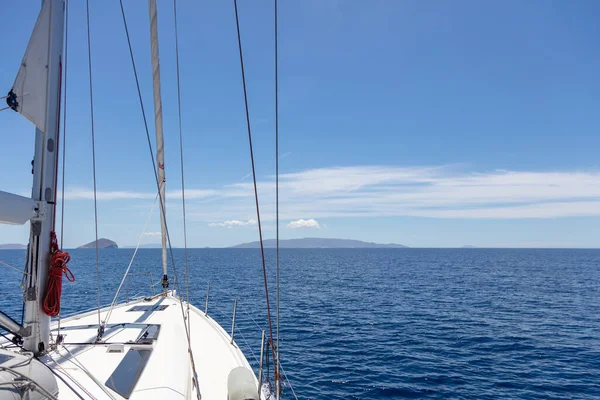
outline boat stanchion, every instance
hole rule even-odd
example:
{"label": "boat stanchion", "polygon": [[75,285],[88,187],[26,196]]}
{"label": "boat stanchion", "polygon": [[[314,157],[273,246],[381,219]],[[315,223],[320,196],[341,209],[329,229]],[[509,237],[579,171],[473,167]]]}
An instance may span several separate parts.
{"label": "boat stanchion", "polygon": [[208,314],[209,295],[210,286],[210,282],[209,280],[207,287],[206,297],[205,312],[205,316],[209,315]]}
{"label": "boat stanchion", "polygon": [[265,337],[265,332],[264,330],[262,331],[261,348],[259,364],[258,386],[258,392],[260,398],[262,386],[263,366],[264,351]]}
{"label": "boat stanchion", "polygon": [[154,297],[156,293],[155,294],[155,289],[154,284],[152,271],[149,271],[151,283],[152,293],[153,291],[153,297]]}
{"label": "boat stanchion", "polygon": [[233,344],[234,340],[235,321],[236,317],[237,301],[237,297],[234,301],[233,316],[232,320],[231,339],[231,344]]}

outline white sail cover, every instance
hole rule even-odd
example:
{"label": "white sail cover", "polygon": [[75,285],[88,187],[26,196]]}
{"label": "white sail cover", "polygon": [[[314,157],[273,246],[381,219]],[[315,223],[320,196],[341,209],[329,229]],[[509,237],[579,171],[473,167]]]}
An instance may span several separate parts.
{"label": "white sail cover", "polygon": [[0,223],[5,224],[24,224],[30,220],[34,215],[34,208],[35,202],[30,198],[17,195],[6,192],[0,191]]}
{"label": "white sail cover", "polygon": [[[7,99],[9,106],[24,116],[44,132],[46,131],[46,107],[48,91],[48,75],[49,53],[48,39],[50,35],[50,21],[52,1],[45,0],[43,4],[16,77],[12,90]],[[11,96],[14,102],[10,104]]]}

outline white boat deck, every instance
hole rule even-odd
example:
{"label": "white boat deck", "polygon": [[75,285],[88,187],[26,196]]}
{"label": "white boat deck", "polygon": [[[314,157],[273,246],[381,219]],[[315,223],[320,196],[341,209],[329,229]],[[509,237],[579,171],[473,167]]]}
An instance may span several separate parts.
{"label": "white boat deck", "polygon": [[[119,305],[114,308],[101,343],[95,343],[98,325],[98,312],[94,311],[64,319],[61,324],[61,333],[64,337],[63,343],[40,359],[56,373],[59,390],[59,399],[183,399],[197,399],[196,393],[179,299],[171,296],[143,299]],[[195,362],[201,398],[207,400],[228,398],[227,380],[230,371],[237,367],[251,369],[246,359],[235,343],[231,344],[230,336],[213,320],[195,307],[190,306],[190,319],[191,346]],[[108,309],[101,309],[101,320],[105,319]],[[56,339],[57,331],[55,325],[51,333]]]}

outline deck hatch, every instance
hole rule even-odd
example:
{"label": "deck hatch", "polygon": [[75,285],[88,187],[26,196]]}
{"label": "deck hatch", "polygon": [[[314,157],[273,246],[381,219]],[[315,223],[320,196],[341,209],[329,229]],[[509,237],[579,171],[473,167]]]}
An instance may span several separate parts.
{"label": "deck hatch", "polygon": [[2,364],[6,362],[7,361],[12,360],[10,359],[14,358],[13,356],[5,354],[0,354],[0,364]]}
{"label": "deck hatch", "polygon": [[113,372],[106,382],[105,385],[113,390],[124,398],[129,398],[139,379],[140,378],[152,352],[152,349],[130,349]]}
{"label": "deck hatch", "polygon": [[158,305],[137,305],[130,308],[127,312],[140,312],[157,311],[161,311],[165,310],[168,306],[169,305],[162,305],[156,304]]}
{"label": "deck hatch", "polygon": [[140,334],[135,341],[135,343],[142,344],[152,344],[158,337],[160,330],[160,325],[152,324],[146,327]]}

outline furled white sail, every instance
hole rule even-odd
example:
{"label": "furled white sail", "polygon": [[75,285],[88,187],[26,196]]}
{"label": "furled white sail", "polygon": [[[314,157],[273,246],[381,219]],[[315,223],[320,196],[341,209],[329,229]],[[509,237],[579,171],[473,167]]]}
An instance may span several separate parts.
{"label": "furled white sail", "polygon": [[44,1],[19,69],[13,86],[7,97],[7,102],[10,107],[30,120],[39,130],[46,132],[46,108],[48,92],[49,51],[48,42],[50,35],[50,22],[52,1]]}
{"label": "furled white sail", "polygon": [[30,198],[17,195],[6,192],[0,191],[0,223],[7,224],[24,224],[34,216],[34,208],[35,202]]}
{"label": "furled white sail", "polygon": [[165,187],[164,150],[162,110],[161,90],[160,81],[160,64],[159,59],[157,13],[156,0],[148,0],[150,22],[151,40],[152,73],[153,81],[156,139],[156,156],[158,171],[158,182],[160,189],[160,197],[163,203],[161,207],[161,228],[162,258],[163,272],[165,276],[167,275],[166,228],[165,220],[166,222]]}

